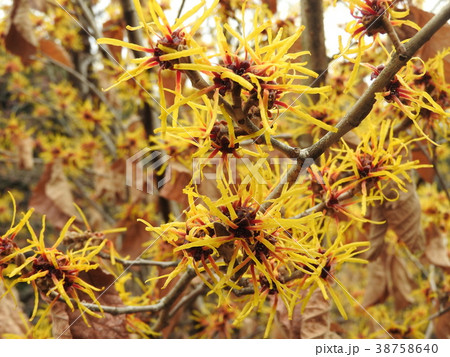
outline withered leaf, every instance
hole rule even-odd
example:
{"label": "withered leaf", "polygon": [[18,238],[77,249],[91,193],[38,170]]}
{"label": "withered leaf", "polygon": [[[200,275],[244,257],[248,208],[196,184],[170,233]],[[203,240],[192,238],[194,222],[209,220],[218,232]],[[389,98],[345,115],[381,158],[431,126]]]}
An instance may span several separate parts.
{"label": "withered leaf", "polygon": [[[25,316],[22,311],[21,307],[16,304],[13,297],[9,293],[0,300],[0,338],[3,338],[3,334],[11,334],[19,336],[25,336],[28,326],[26,318],[21,318],[21,315]],[[2,284],[0,284],[0,297],[5,292],[4,288]],[[15,292],[15,289],[12,291]]]}
{"label": "withered leaf", "polygon": [[62,46],[51,40],[47,39],[39,39],[39,48],[42,53],[54,60],[61,63],[67,67],[74,68],[74,65],[72,61],[68,52]]}
{"label": "withered leaf", "polygon": [[369,262],[368,267],[368,280],[363,302],[363,305],[367,307],[375,305],[383,302],[387,299],[388,295],[388,273],[385,269],[385,259],[381,254],[376,260]]}
{"label": "withered leaf", "polygon": [[[123,40],[124,36],[124,29],[125,27],[123,21],[118,19],[110,19],[103,24],[103,28],[102,32],[104,37],[116,39]],[[108,45],[108,50],[119,63],[121,59],[121,54],[122,48],[118,46],[114,46]]]}
{"label": "withered leaf", "polygon": [[[330,331],[330,318],[329,314],[330,310],[330,299],[326,300],[323,295],[320,289],[316,289],[312,294],[302,314],[301,311],[301,304],[296,305],[293,312],[292,319],[289,319],[287,309],[283,303],[279,303],[277,306],[277,324],[281,327],[281,331],[277,332],[277,338],[304,339],[323,338],[339,338],[339,335]],[[282,331],[283,335],[279,335]]]}
{"label": "withered leaf", "polygon": [[[423,167],[417,169],[417,172],[422,179],[426,182],[431,183],[433,183],[435,175],[435,169],[432,167]],[[411,152],[413,161],[414,160],[418,160],[420,164],[424,164],[428,165],[432,164],[429,157],[421,150],[419,149],[413,149]]]}
{"label": "withered leaf", "polygon": [[435,223],[431,223],[425,230],[426,240],[426,244],[425,253],[422,259],[426,262],[440,267],[444,269],[450,269],[450,264],[449,253],[447,247],[447,238],[445,234],[441,232],[439,228]]}
{"label": "withered leaf", "polygon": [[306,306],[302,315],[301,322],[300,338],[304,339],[321,338],[329,338],[330,330],[330,318],[329,314],[330,310],[330,299],[326,300],[325,299],[320,289],[316,289],[313,293]]}
{"label": "withered leaf", "polygon": [[187,196],[183,193],[183,189],[188,185],[192,178],[192,174],[190,170],[180,163],[175,161],[171,161],[166,169],[166,173],[170,173],[170,180],[161,188],[159,192],[161,196],[167,199],[176,201],[184,205],[187,205]]}
{"label": "withered leaf", "polygon": [[[372,224],[370,229],[369,238],[371,245],[368,255],[368,259],[372,260],[378,257],[384,246],[384,238],[388,228],[392,229],[400,240],[404,242],[411,252],[423,251],[425,247],[425,240],[420,221],[421,215],[421,205],[413,182],[407,182],[405,186],[408,191],[404,192],[397,189],[399,197],[396,201],[387,201],[370,208],[371,219],[375,221],[386,221],[382,224]],[[392,182],[387,185],[385,192],[385,196],[396,197],[392,190],[396,187],[396,183]]]}
{"label": "withered leaf", "polygon": [[382,253],[375,261],[370,262],[368,266],[368,280],[363,301],[363,305],[367,307],[375,305],[384,302],[389,296],[393,296],[396,309],[400,309],[404,308],[413,302],[411,294],[415,284],[402,258],[385,250]]}
{"label": "withered leaf", "polygon": [[73,339],[72,335],[70,331],[70,321],[68,312],[69,310],[66,304],[58,301],[53,305],[51,309],[52,329],[52,334],[55,338],[62,339]]}
{"label": "withered leaf", "polygon": [[[141,255],[145,249],[143,245],[148,242],[151,237],[149,233],[145,229],[146,225],[138,221],[136,217],[130,216],[119,222],[118,227],[126,227],[126,232],[122,236],[122,242],[120,250],[120,254],[123,256],[128,256],[132,259],[134,259]],[[144,215],[143,219],[147,219]]]}
{"label": "withered leaf", "polygon": [[[435,329],[434,327],[435,334],[438,339],[449,339],[450,337],[450,312],[446,311],[448,312],[444,314],[435,319]],[[450,305],[450,300],[444,307],[444,309],[449,307]]]}
{"label": "withered leaf", "polygon": [[5,46],[7,50],[14,54],[20,56],[23,63],[27,64],[31,62],[30,57],[36,53],[38,44],[34,32],[33,25],[30,18],[30,5],[28,0],[14,0],[10,14],[9,25],[5,39]]}
{"label": "withered leaf", "polygon": [[56,228],[62,228],[67,221],[71,216],[78,215],[73,204],[74,201],[69,182],[64,174],[62,160],[60,159],[56,159],[51,163],[47,164],[43,174],[40,180],[32,193],[29,204],[30,207],[34,207],[36,211],[47,216],[48,221],[53,224]]}
{"label": "withered leaf", "polygon": [[94,199],[103,198],[101,199],[116,203],[120,203],[125,201],[127,196],[127,189],[125,184],[126,180],[126,165],[125,160],[119,159],[110,164],[106,160],[102,153],[96,153],[94,157],[94,164],[96,176],[95,183],[95,190]]}
{"label": "withered leaf", "polygon": [[[450,25],[446,24],[437,31],[418,51],[415,55],[421,58],[425,61],[435,56],[440,51],[448,46],[448,40],[450,37]],[[427,12],[415,6],[409,6],[410,13],[405,19],[411,20],[422,27],[435,15],[433,13]],[[399,39],[404,40],[410,38],[418,31],[406,25],[402,25],[398,31]],[[446,81],[450,82],[450,58],[448,56],[444,58],[444,70]]]}
{"label": "withered leaf", "polygon": [[[126,326],[126,315],[112,315],[107,313],[101,318],[97,318],[86,314],[84,315],[91,326],[87,327],[80,315],[80,311],[76,309],[72,312],[68,306],[61,302],[59,302],[52,307],[53,327],[54,337],[59,337],[62,333],[61,337],[70,338],[109,339],[128,338],[129,336]],[[102,288],[104,290],[94,293],[99,303],[106,306],[123,306],[123,302],[114,286],[114,276],[105,272],[102,269],[98,268],[90,271],[80,273],[80,277],[86,282],[98,288]],[[92,302],[90,298],[84,293],[78,293],[81,301]]]}

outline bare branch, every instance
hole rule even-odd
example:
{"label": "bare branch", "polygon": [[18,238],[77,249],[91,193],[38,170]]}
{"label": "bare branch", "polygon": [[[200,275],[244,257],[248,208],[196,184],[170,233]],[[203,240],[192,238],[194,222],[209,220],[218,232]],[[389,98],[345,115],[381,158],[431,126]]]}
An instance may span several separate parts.
{"label": "bare branch", "polygon": [[301,150],[299,157],[303,160],[307,158],[311,158],[315,159],[322,155],[326,149],[337,142],[341,137],[354,128],[358,126],[365,119],[372,109],[376,101],[375,94],[382,91],[388,85],[395,75],[417,51],[421,47],[447,22],[450,17],[450,3],[449,3],[420,30],[405,46],[405,56],[400,56],[396,53],[380,74],[369,87],[341,121],[336,126],[338,132],[329,132],[318,141],[308,148]]}
{"label": "bare branch", "polygon": [[[406,49],[404,45],[401,42],[397,34],[397,33],[389,20],[386,15],[386,12],[382,17],[382,25],[384,29],[393,43],[394,47],[399,55],[399,57],[406,56]],[[406,59],[406,57],[403,58]]]}
{"label": "bare branch", "polygon": [[162,330],[169,322],[169,312],[172,306],[180,295],[188,286],[192,280],[196,275],[195,270],[189,267],[184,274],[172,289],[166,296],[161,299],[161,301],[164,305],[160,315],[153,329],[154,331],[158,332]]}
{"label": "bare branch", "polygon": [[395,75],[417,51],[421,47],[445,24],[450,17],[450,2],[442,11],[430,20],[405,46],[406,50],[404,55],[400,55],[396,53],[380,74],[349,111],[345,116],[336,126],[338,132],[329,132],[314,144],[307,148],[300,150],[298,157],[298,165],[291,168],[287,173],[285,177],[271,192],[259,209],[263,212],[269,208],[273,199],[279,197],[286,183],[291,184],[296,181],[301,167],[306,159],[311,158],[315,160],[323,154],[327,149],[340,140],[341,137],[359,125],[367,116],[371,111],[376,101],[375,97],[376,93],[381,92],[390,82]]}
{"label": "bare branch", "polygon": [[[177,261],[172,261],[166,262],[162,261],[158,261],[143,259],[129,260],[115,257],[114,260],[125,266],[132,266],[136,265],[141,266],[155,266],[163,268],[173,267],[177,266],[179,262]],[[99,252],[98,256],[102,257],[102,258],[110,260],[111,258],[112,257],[108,254],[103,252]]]}

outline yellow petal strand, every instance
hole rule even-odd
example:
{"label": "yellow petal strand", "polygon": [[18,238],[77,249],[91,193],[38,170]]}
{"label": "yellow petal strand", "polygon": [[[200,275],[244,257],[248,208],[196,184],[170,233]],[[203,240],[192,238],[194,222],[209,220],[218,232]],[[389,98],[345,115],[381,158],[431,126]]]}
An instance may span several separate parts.
{"label": "yellow petal strand", "polygon": [[62,230],[61,231],[59,236],[55,243],[53,244],[52,248],[56,248],[62,241],[65,237],[68,230],[71,224],[75,221],[76,217],[74,216],[72,216],[66,223]]}
{"label": "yellow petal strand", "polygon": [[185,50],[163,55],[158,58],[163,61],[168,61],[179,58],[186,57],[196,54],[200,54],[205,51],[201,47],[200,48],[196,48]]}
{"label": "yellow petal strand", "polygon": [[[164,13],[162,9],[158,3],[154,0],[152,0],[149,4],[149,10],[153,20],[156,26],[164,35],[165,36],[170,36],[170,32],[169,30],[170,26]],[[162,24],[159,20],[161,18],[164,24]],[[136,1],[140,1],[138,0],[133,0]]]}
{"label": "yellow petal strand", "polygon": [[191,36],[195,34],[200,26],[201,26],[204,20],[208,17],[209,17],[212,12],[217,6],[219,2],[219,0],[214,0],[214,1],[210,8],[205,11],[200,17],[200,18],[196,20],[195,24],[191,26],[191,28],[190,32]]}
{"label": "yellow petal strand", "polygon": [[227,78],[232,80],[233,81],[238,83],[243,87],[250,91],[251,90],[253,89],[253,85],[242,77],[232,72],[225,72],[221,74],[221,78]]}
{"label": "yellow petal strand", "polygon": [[146,24],[146,22],[142,9],[140,2],[140,0],[133,0],[134,6],[136,10],[139,20],[144,24]]}
{"label": "yellow petal strand", "polygon": [[96,40],[98,44],[106,44],[115,46],[119,46],[131,49],[137,51],[145,52],[149,50],[148,49],[142,46],[141,46],[123,41],[117,39],[107,38],[100,38]]}
{"label": "yellow petal strand", "polygon": [[179,19],[178,18],[173,26],[173,28],[174,30],[178,28],[182,25],[183,25],[186,20],[190,17],[194,15],[199,9],[205,5],[205,1],[203,0],[199,3],[199,4],[195,6],[190,10],[188,11],[182,16]]}

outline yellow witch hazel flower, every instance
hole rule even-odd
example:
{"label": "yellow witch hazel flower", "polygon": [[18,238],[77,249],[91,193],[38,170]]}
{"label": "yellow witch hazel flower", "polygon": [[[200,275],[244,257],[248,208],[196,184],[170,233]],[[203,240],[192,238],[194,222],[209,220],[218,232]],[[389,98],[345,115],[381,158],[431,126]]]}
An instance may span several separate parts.
{"label": "yellow witch hazel flower", "polygon": [[[272,21],[266,21],[261,25],[261,11],[257,9],[254,16],[252,31],[243,36],[226,23],[222,26],[216,18],[216,34],[218,39],[219,57],[216,61],[221,64],[213,64],[211,60],[201,58],[194,63],[180,63],[173,66],[177,69],[188,71],[200,71],[211,78],[212,84],[174,104],[168,111],[169,113],[177,109],[182,105],[212,91],[218,92],[222,96],[231,96],[235,108],[239,107],[243,117],[248,116],[255,110],[259,112],[260,128],[265,128],[262,132],[266,138],[266,142],[270,145],[269,136],[275,132],[274,119],[274,113],[287,110],[291,111],[301,118],[329,131],[335,131],[333,127],[324,123],[284,102],[282,98],[290,93],[326,94],[331,87],[313,88],[293,82],[307,78],[306,76],[316,77],[319,75],[305,67],[305,62],[294,62],[298,57],[309,54],[309,51],[289,52],[304,30],[303,26],[298,27],[295,33],[283,39],[283,28],[273,34]],[[226,35],[236,38],[239,42],[238,46],[233,50],[229,44]],[[246,34],[245,20],[241,19],[242,33]],[[216,60],[216,55],[210,57]],[[261,45],[265,40],[267,44]]]}
{"label": "yellow witch hazel flower", "polygon": [[[407,82],[418,80],[424,76],[426,72],[418,72],[413,68],[413,64],[409,63],[408,65],[400,70],[386,87],[383,92],[375,94],[379,100],[382,98],[402,111],[407,117],[411,119],[419,133],[431,142],[437,145],[423,130],[417,123],[422,110],[426,110],[434,113],[441,117],[446,118],[450,117],[450,115],[434,100],[430,94],[416,86],[414,89],[409,86]],[[378,77],[385,67],[383,64],[376,67],[366,63],[365,66],[371,68],[373,72],[370,79]],[[421,59],[416,57],[414,59],[422,63],[423,68],[427,68],[425,64]]]}
{"label": "yellow witch hazel flower", "polygon": [[[357,189],[356,196],[360,195],[361,201],[361,214],[365,216],[368,203],[376,200],[381,201],[385,199],[390,200],[396,199],[398,195],[394,195],[394,199],[391,192],[388,196],[383,193],[383,188],[391,181],[396,182],[398,189],[406,192],[405,184],[404,180],[411,181],[410,170],[425,167],[429,167],[429,165],[422,165],[415,161],[407,161],[408,149],[408,144],[414,140],[407,142],[394,136],[394,128],[396,121],[385,120],[381,122],[381,128],[373,123],[362,137],[360,143],[355,150],[351,149],[343,140],[343,149],[334,149],[334,151],[339,152],[343,161],[339,169],[347,173],[344,178],[338,179],[333,183],[332,188],[337,192],[339,187],[345,187],[344,192],[353,189]],[[382,182],[386,183],[384,186]]]}
{"label": "yellow witch hazel flower", "polygon": [[[189,199],[189,207],[185,212],[186,218],[185,222],[172,222],[156,228],[147,222],[140,220],[147,225],[147,230],[163,238],[175,247],[174,251],[182,253],[182,258],[178,266],[170,273],[160,278],[167,278],[164,287],[189,266],[193,268],[200,279],[219,299],[219,304],[224,303],[231,292],[246,304],[236,317],[234,325],[239,325],[254,309],[260,309],[265,302],[272,300],[272,305],[265,335],[267,337],[271,327],[278,303],[284,303],[292,317],[294,306],[303,300],[301,291],[310,287],[322,289],[327,299],[323,271],[332,269],[325,264],[334,265],[342,261],[353,261],[357,246],[367,246],[367,242],[345,245],[339,239],[328,249],[320,247],[323,234],[317,230],[317,220],[323,216],[321,212],[312,213],[306,217],[295,219],[284,218],[284,213],[294,206],[302,195],[307,199],[307,187],[300,185],[285,189],[281,196],[271,202],[271,206],[264,212],[260,210],[260,204],[270,191],[267,184],[259,185],[255,179],[241,185],[229,184],[228,179],[222,178],[216,181],[222,197],[215,201],[208,197],[198,193],[194,186],[184,189]],[[262,171],[266,171],[265,179],[275,183],[281,176],[267,165]],[[332,299],[337,298],[331,291]],[[241,182],[246,182],[244,177]]]}
{"label": "yellow witch hazel flower", "polygon": [[[139,0],[133,0],[139,19],[140,25],[136,27],[127,26],[127,29],[131,31],[141,29],[145,30],[150,44],[150,48],[111,38],[101,38],[97,40],[98,44],[106,44],[115,46],[119,46],[150,54],[152,56],[147,56],[133,60],[133,62],[139,65],[135,68],[126,72],[118,78],[117,82],[105,90],[113,88],[121,83],[137,76],[148,69],[159,66],[159,71],[166,69],[172,70],[176,70],[176,91],[178,94],[181,90],[181,73],[173,67],[180,59],[194,55],[204,54],[205,48],[198,45],[194,39],[195,34],[203,22],[211,13],[220,0],[215,0],[210,8],[206,9],[203,14],[190,25],[189,32],[185,27],[184,23],[191,17],[197,13],[207,2],[203,0],[182,16],[171,27],[160,5],[154,0],[149,1],[149,8],[150,16],[152,21],[148,23]],[[166,106],[165,101],[164,88],[161,74],[159,77],[160,104],[164,109]],[[167,113],[163,110],[161,115],[163,131],[165,133]],[[152,39],[153,35],[159,38],[154,45]]]}
{"label": "yellow witch hazel flower", "polygon": [[[93,258],[103,247],[106,243],[106,239],[97,245],[86,245],[80,250],[64,253],[57,249],[58,245],[63,241],[69,228],[76,218],[72,217],[65,225],[55,243],[51,247],[47,248],[44,241],[45,223],[45,215],[42,219],[42,228],[38,237],[28,220],[31,213],[30,211],[15,228],[14,231],[26,224],[31,238],[28,242],[30,244],[18,251],[21,253],[30,252],[34,254],[29,257],[21,264],[9,272],[8,276],[14,279],[13,283],[8,287],[7,291],[11,291],[12,287],[21,282],[31,283],[35,292],[35,304],[31,320],[35,316],[38,308],[39,296],[39,292],[44,298],[48,298],[52,301],[50,307],[61,297],[73,311],[75,301],[78,309],[91,315],[100,318],[101,316],[85,307],[81,302],[78,292],[84,293],[98,304],[94,291],[101,290],[85,282],[79,277],[79,273],[88,271],[97,268],[99,264],[94,264],[91,262]],[[84,321],[89,324],[83,314],[82,314]],[[21,277],[16,277],[19,273]]]}

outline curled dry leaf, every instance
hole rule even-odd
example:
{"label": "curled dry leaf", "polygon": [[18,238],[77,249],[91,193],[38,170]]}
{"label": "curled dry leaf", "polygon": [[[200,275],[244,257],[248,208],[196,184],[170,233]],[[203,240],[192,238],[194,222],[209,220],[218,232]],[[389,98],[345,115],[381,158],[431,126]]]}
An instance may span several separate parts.
{"label": "curled dry leaf", "polygon": [[[369,239],[371,246],[367,257],[370,261],[376,259],[383,250],[385,246],[384,238],[388,228],[392,229],[400,240],[405,243],[411,252],[423,251],[425,247],[425,240],[420,221],[421,215],[421,205],[413,182],[407,182],[405,186],[408,192],[397,190],[399,198],[394,201],[386,201],[370,208],[370,219],[376,221],[386,221],[382,224],[372,224],[369,233]],[[385,195],[391,198],[396,197],[393,190],[396,184],[392,182],[387,185],[385,191]]]}
{"label": "curled dry leaf", "polygon": [[148,242],[151,238],[150,234],[145,229],[146,225],[138,221],[136,217],[129,216],[123,220],[117,225],[120,227],[126,227],[126,232],[122,234],[121,247],[119,253],[123,256],[128,256],[132,259],[134,259],[141,255],[145,251],[144,243]]}
{"label": "curled dry leaf", "polygon": [[[103,24],[103,28],[102,32],[104,37],[117,39],[118,40],[124,40],[124,30],[125,26],[122,19],[110,19]],[[108,50],[119,63],[122,57],[121,55],[122,49],[121,47],[108,45]]]}
{"label": "curled dry leaf", "polygon": [[38,44],[33,30],[33,25],[30,18],[30,5],[28,0],[14,0],[9,20],[9,25],[5,39],[5,46],[8,51],[20,57],[23,63],[27,64],[31,62],[30,57],[36,53]]}
{"label": "curled dry leaf", "polygon": [[49,222],[57,228],[61,229],[71,216],[77,216],[76,210],[73,204],[74,201],[69,182],[63,170],[62,159],[56,159],[51,163],[47,164],[39,182],[33,191],[30,199],[29,206],[34,207],[36,211],[42,214],[45,214]]}
{"label": "curled dry leaf", "polygon": [[289,319],[287,309],[283,303],[279,303],[277,306],[277,323],[280,329],[278,329],[276,338],[304,339],[323,338],[340,338],[340,336],[335,333],[330,331],[330,318],[329,314],[330,310],[330,300],[325,299],[320,289],[315,289],[302,314],[301,309],[301,304],[298,304],[294,309],[292,319]]}
{"label": "curled dry leaf", "polygon": [[[53,329],[54,338],[60,337],[70,338],[109,339],[128,338],[129,336],[126,326],[126,315],[113,315],[105,313],[103,318],[98,318],[85,314],[85,315],[91,327],[87,327],[80,315],[80,311],[76,309],[72,312],[68,306],[60,301],[52,307]],[[95,293],[97,299],[100,304],[108,306],[123,306],[123,303],[114,285],[115,279],[113,275],[105,272],[102,269],[98,268],[90,271],[80,273],[80,277],[86,282],[94,286],[103,290]],[[85,293],[78,293],[81,301],[91,302],[91,300]]]}
{"label": "curled dry leaf", "polygon": [[[11,334],[19,336],[25,336],[28,328],[28,322],[20,306],[18,306],[11,295],[7,293],[0,301],[0,338],[3,338],[3,334]],[[5,292],[4,288],[2,284],[0,284],[0,296],[2,296]],[[15,288],[13,291],[15,292]]]}
{"label": "curled dry leaf", "polygon": [[[449,46],[450,30],[450,25],[446,24],[437,31],[430,40],[425,43],[418,51],[415,56],[419,57],[425,61],[433,57],[440,51]],[[435,14],[419,9],[418,7],[410,5],[409,8],[410,12],[406,19],[414,22],[422,28]],[[408,39],[415,35],[417,31],[411,27],[403,24],[398,31],[399,38],[402,40]],[[444,70],[446,81],[450,83],[450,57],[448,56],[444,58]]]}
{"label": "curled dry leaf", "polygon": [[188,185],[192,178],[192,174],[190,170],[180,163],[175,161],[171,161],[168,165],[166,170],[166,174],[170,172],[170,180],[161,188],[159,192],[161,196],[167,199],[176,201],[180,203],[184,206],[187,206],[188,204],[187,196],[183,193],[183,189]]}
{"label": "curled dry leaf", "polygon": [[[434,329],[436,337],[440,339],[449,339],[450,337],[450,311],[446,311],[448,312],[444,314],[434,320],[435,327]],[[450,301],[448,301],[446,305],[445,304],[444,309],[449,307],[450,305]]]}
{"label": "curled dry leaf", "polygon": [[126,179],[125,173],[126,169],[126,164],[124,159],[119,159],[111,164],[108,164],[103,154],[98,152],[94,157],[94,164],[96,176],[95,183],[95,190],[94,199],[98,199],[101,198],[108,201],[116,203],[120,203],[125,201],[127,196]]}
{"label": "curled dry leaf", "polygon": [[394,299],[396,309],[400,309],[404,308],[413,302],[411,294],[415,284],[402,258],[385,250],[382,253],[375,261],[370,262],[368,266],[368,280],[363,301],[363,306],[368,307],[384,302],[391,295]]}
{"label": "curled dry leaf", "polygon": [[56,61],[61,63],[67,67],[74,68],[74,65],[67,51],[62,46],[51,40],[47,39],[39,39],[39,48],[42,53],[47,56]]}
{"label": "curled dry leaf", "polygon": [[426,243],[425,253],[422,259],[423,262],[435,265],[444,269],[450,269],[450,265],[449,252],[447,248],[447,238],[445,234],[441,232],[439,228],[435,223],[432,223],[425,229]]}

